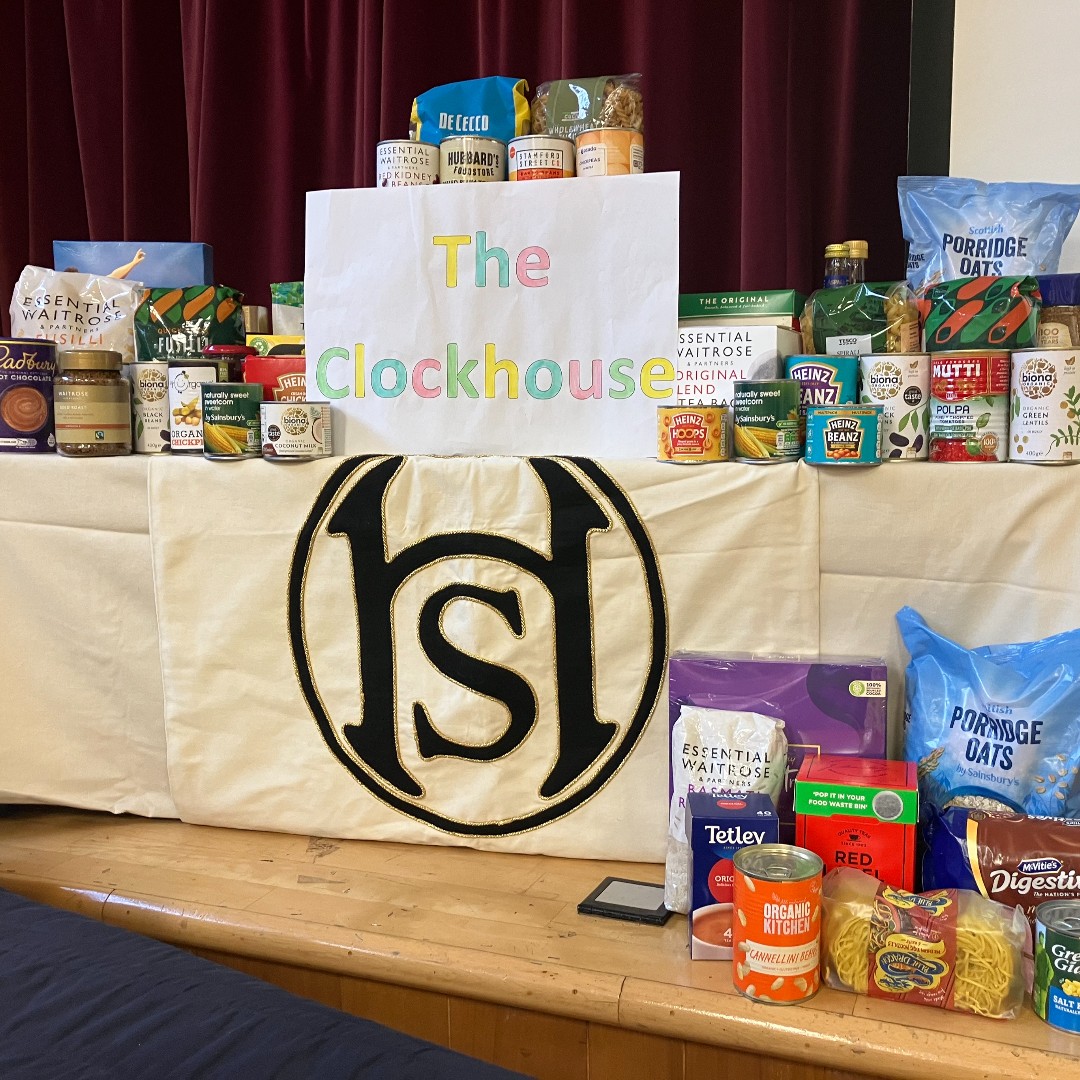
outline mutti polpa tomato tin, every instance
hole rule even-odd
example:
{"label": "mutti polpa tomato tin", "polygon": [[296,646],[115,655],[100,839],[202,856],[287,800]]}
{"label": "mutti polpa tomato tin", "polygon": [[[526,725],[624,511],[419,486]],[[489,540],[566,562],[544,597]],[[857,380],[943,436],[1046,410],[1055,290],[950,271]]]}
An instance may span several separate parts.
{"label": "mutti polpa tomato tin", "polygon": [[754,1000],[780,1004],[797,1004],[813,996],[819,988],[819,965],[823,860],[810,850],[785,844],[761,844],[743,848],[734,854],[732,945],[734,986],[740,993]]}
{"label": "mutti polpa tomato tin", "polygon": [[1004,461],[1008,453],[1010,352],[974,350],[933,354],[931,359],[930,446],[930,460],[936,462],[981,462]]}
{"label": "mutti polpa tomato tin", "polygon": [[834,406],[812,406],[808,409],[805,451],[805,461],[814,465],[870,466],[881,464],[882,436],[882,405],[838,405]]}

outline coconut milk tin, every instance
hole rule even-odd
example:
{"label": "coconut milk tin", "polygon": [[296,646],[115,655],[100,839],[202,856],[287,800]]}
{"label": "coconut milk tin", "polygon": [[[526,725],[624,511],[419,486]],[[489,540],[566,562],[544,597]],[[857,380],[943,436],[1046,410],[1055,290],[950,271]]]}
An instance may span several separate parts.
{"label": "coconut milk tin", "polygon": [[143,361],[128,366],[128,375],[132,384],[133,433],[133,449],[135,453],[157,453],[166,452],[170,450],[169,365],[166,361]]}
{"label": "coconut milk tin", "polygon": [[798,460],[802,453],[803,441],[799,416],[799,383],[791,379],[735,381],[733,396],[733,434],[734,456],[736,460],[751,463],[769,463]]}
{"label": "coconut milk tin", "polygon": [[819,966],[823,861],[819,856],[803,848],[789,845],[766,843],[740,849],[734,855],[733,905],[735,916],[732,924],[733,982],[737,991],[754,1000],[780,1004],[794,1004],[811,998],[819,988]]}
{"label": "coconut milk tin", "polygon": [[813,406],[808,410],[805,452],[805,459],[809,464],[822,465],[867,466],[880,464],[882,444],[881,405],[852,405]]}
{"label": "coconut milk tin", "polygon": [[56,373],[56,347],[53,341],[13,338],[0,340],[0,452],[51,452],[55,449],[53,397],[53,380]]}
{"label": "coconut milk tin", "polygon": [[319,402],[264,402],[260,405],[262,455],[266,460],[283,461],[305,461],[332,455],[330,405]]}
{"label": "coconut milk tin", "polygon": [[931,359],[930,460],[948,462],[989,462],[1006,460],[1008,442],[1010,355],[1008,351],[974,350],[934,354]]}
{"label": "coconut milk tin", "polygon": [[440,183],[482,182],[502,181],[506,179],[506,144],[500,140],[480,136],[464,135],[445,138],[439,146],[440,161],[439,174]]}
{"label": "coconut milk tin", "polygon": [[432,185],[438,181],[440,167],[440,148],[434,144],[403,139],[379,141],[376,148],[376,185],[380,187]]}
{"label": "coconut milk tin", "polygon": [[576,172],[579,177],[640,174],[644,172],[643,133],[631,128],[602,127],[589,129],[579,133],[575,139]]}
{"label": "coconut milk tin", "polygon": [[1047,464],[1070,464],[1080,460],[1080,350],[1056,349],[1014,351],[1011,366],[1009,460]]}
{"label": "coconut milk tin", "polygon": [[572,140],[546,135],[525,135],[510,140],[508,144],[508,180],[515,181],[542,179],[567,178],[575,176],[575,148]]}
{"label": "coconut milk tin", "polygon": [[929,455],[930,360],[928,354],[910,353],[906,354],[873,354],[860,357],[861,387],[859,401],[864,404],[882,405],[882,462],[926,460]]}
{"label": "coconut milk tin", "polygon": [[1054,1027],[1080,1034],[1080,900],[1054,900],[1041,903],[1036,910],[1035,937],[1035,970],[1032,1002],[1035,1013]]}
{"label": "coconut milk tin", "polygon": [[659,406],[657,416],[658,460],[680,463],[696,463],[728,460],[729,410],[722,406],[695,407],[679,406]]}

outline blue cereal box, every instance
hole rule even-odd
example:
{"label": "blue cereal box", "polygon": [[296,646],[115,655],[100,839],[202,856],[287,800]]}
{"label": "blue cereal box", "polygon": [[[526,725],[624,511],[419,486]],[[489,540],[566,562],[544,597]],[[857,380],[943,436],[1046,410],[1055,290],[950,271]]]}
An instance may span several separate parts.
{"label": "blue cereal box", "polygon": [[771,799],[764,792],[693,793],[688,794],[686,824],[690,855],[690,904],[688,926],[691,959],[728,960],[732,958],[732,921],[733,857],[738,850],[755,844],[779,842],[779,819]]}
{"label": "blue cereal box", "polygon": [[72,271],[139,282],[149,288],[170,288],[213,284],[213,250],[208,244],[184,242],[88,241],[73,241],[55,240],[53,244],[54,268],[59,271]]}
{"label": "blue cereal box", "polygon": [[832,407],[810,407],[808,411],[805,450],[805,460],[812,465],[868,466],[881,464],[882,434],[882,405],[844,405]]}

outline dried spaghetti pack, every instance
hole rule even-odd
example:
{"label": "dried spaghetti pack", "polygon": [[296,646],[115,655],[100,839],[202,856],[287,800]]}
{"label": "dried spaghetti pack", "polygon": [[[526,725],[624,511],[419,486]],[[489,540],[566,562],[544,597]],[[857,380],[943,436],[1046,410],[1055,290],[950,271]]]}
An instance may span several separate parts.
{"label": "dried spaghetti pack", "polygon": [[858,870],[840,867],[826,875],[823,885],[822,953],[825,982],[831,987],[877,998],[931,1006],[996,1018],[1015,1018],[1021,1011],[1028,980],[1024,957],[1031,949],[1031,930],[1022,912],[967,890],[943,889],[917,894],[895,889]]}
{"label": "dried spaghetti pack", "polygon": [[245,331],[242,308],[243,294],[225,286],[194,285],[184,288],[156,288],[145,290],[135,314],[135,337],[137,360],[142,361],[199,356],[208,345],[245,345]]}
{"label": "dried spaghetti pack", "polygon": [[990,810],[1004,810],[1049,817],[1080,817],[1080,629],[1032,642],[966,648],[933,631],[912,608],[906,607],[896,614],[900,632],[911,658],[905,673],[905,758],[918,763],[920,803],[942,809],[954,805]]}

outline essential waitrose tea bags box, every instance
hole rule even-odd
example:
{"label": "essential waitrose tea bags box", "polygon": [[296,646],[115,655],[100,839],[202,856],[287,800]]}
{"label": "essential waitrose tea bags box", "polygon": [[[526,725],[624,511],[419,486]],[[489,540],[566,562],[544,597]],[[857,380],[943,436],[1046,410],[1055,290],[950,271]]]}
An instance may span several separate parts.
{"label": "essential waitrose tea bags box", "polygon": [[776,326],[749,325],[721,320],[693,318],[679,321],[676,373],[676,404],[697,406],[731,405],[734,381],[776,379],[782,376],[784,359],[801,351],[801,335],[796,331]]}
{"label": "essential waitrose tea bags box", "polygon": [[795,782],[796,843],[818,854],[824,861],[826,873],[836,867],[851,867],[869,873],[892,887],[914,891],[916,836],[918,820],[917,765],[913,762],[820,755],[804,759]]}
{"label": "essential waitrose tea bags box", "polygon": [[690,898],[688,929],[691,959],[728,960],[732,958],[732,926],[733,856],[739,849],[757,844],[778,842],[779,822],[772,800],[764,792],[734,792],[717,795],[698,792],[688,795],[686,824],[690,864],[689,868]]}
{"label": "essential waitrose tea bags box", "polygon": [[[684,704],[737,713],[754,713],[782,721],[789,749],[783,785],[777,804],[782,843],[795,841],[794,780],[805,758],[820,754],[882,759],[886,756],[887,666],[882,659],[850,657],[759,657],[748,654],[675,653],[669,660],[669,724],[673,728]],[[701,782],[690,790],[711,790],[709,776],[703,771]]]}

